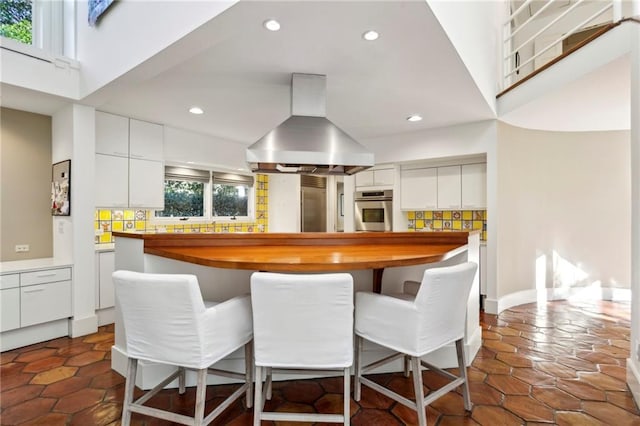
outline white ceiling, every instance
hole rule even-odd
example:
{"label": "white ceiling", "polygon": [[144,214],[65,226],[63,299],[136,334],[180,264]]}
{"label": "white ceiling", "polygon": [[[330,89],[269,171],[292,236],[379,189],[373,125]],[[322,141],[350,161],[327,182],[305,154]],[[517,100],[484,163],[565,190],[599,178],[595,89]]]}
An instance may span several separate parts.
{"label": "white ceiling", "polygon": [[[357,140],[390,136],[400,133],[494,118],[494,114],[473,81],[425,1],[290,2],[255,2],[241,1],[198,30],[81,102],[94,105],[97,109],[161,123],[247,144],[254,142],[290,115],[290,77],[295,72],[327,75],[327,117]],[[283,28],[278,32],[269,32],[261,25],[266,18],[278,18]],[[365,42],[360,36],[368,29],[376,29],[381,37],[375,42]],[[196,117],[186,110],[196,104],[205,110],[205,114]],[[407,122],[405,117],[415,113],[422,114],[424,121],[416,123]],[[178,61],[185,51],[199,51],[194,56]]]}

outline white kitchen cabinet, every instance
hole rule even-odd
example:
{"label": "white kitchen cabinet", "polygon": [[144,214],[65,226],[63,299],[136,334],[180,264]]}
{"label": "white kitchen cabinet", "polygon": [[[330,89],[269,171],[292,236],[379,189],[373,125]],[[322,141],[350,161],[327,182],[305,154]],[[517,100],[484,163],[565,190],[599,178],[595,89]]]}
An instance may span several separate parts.
{"label": "white kitchen cabinet", "polygon": [[136,208],[149,208],[164,209],[164,165],[162,162],[129,158],[129,207]]}
{"label": "white kitchen cabinet", "polygon": [[164,127],[158,124],[132,119],[129,120],[129,158],[163,161],[164,157],[163,153],[164,133]]}
{"label": "white kitchen cabinet", "polygon": [[20,299],[19,278],[19,274],[0,275],[0,330],[2,332],[15,329],[20,327]]}
{"label": "white kitchen cabinet", "polygon": [[355,175],[355,183],[356,187],[383,186],[392,186],[394,182],[394,169],[387,166],[386,167],[376,168],[376,167],[360,172]]}
{"label": "white kitchen cabinet", "polygon": [[71,305],[71,281],[62,281],[20,287],[21,292],[20,297],[21,301],[20,306],[20,323],[21,327],[25,327],[72,316]]}
{"label": "white kitchen cabinet", "polygon": [[486,268],[487,260],[486,258],[487,248],[485,244],[481,244],[479,252],[480,261],[479,270],[479,276],[480,294],[486,297],[487,293],[487,273]]}
{"label": "white kitchen cabinet", "polygon": [[438,167],[437,170],[437,208],[440,210],[445,210],[460,209],[461,205],[461,166],[456,165],[454,166]]}
{"label": "white kitchen cabinet", "polygon": [[129,159],[125,157],[121,157],[109,155],[96,154],[95,159],[95,203],[96,207],[117,208],[124,208],[128,207],[129,199]]}
{"label": "white kitchen cabinet", "polygon": [[433,210],[437,208],[437,170],[434,166],[433,168],[405,169],[401,170],[400,174],[401,178],[400,187],[401,185],[400,204],[402,210]]}
{"label": "white kitchen cabinet", "polygon": [[96,111],[95,118],[95,127],[96,153],[125,157],[129,157],[129,118],[107,113]]}
{"label": "white kitchen cabinet", "polygon": [[112,250],[107,252],[101,252],[97,253],[97,260],[96,264],[97,274],[96,308],[103,309],[113,307],[115,304],[115,298],[114,287],[112,279],[112,275],[115,269],[115,254]]}
{"label": "white kitchen cabinet", "polygon": [[461,166],[461,205],[463,210],[477,210],[486,208],[486,163],[481,163],[477,164],[466,164]]}
{"label": "white kitchen cabinet", "polygon": [[96,153],[95,180],[96,208],[164,208],[164,163],[163,159],[164,127],[160,125],[101,112],[96,112]]}

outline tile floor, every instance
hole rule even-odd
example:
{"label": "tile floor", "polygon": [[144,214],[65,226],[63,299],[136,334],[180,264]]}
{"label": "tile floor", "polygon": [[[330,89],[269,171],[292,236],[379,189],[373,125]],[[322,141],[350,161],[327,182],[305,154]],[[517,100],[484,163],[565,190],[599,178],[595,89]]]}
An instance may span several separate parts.
{"label": "tile floor", "polygon": [[[529,304],[507,310],[498,316],[482,314],[483,346],[469,369],[473,411],[465,414],[461,395],[452,392],[435,402],[427,409],[429,425],[597,425],[640,425],[640,413],[625,383],[625,364],[630,348],[630,304],[606,302],[579,302],[558,301],[539,305]],[[124,378],[110,369],[110,347],[113,342],[113,327],[101,327],[98,333],[78,338],[63,338],[1,353],[0,424],[5,425],[119,425],[124,388]],[[339,412],[341,405],[341,379],[325,379],[275,383],[269,409],[287,410],[294,409],[323,412]],[[361,403],[351,402],[352,425],[416,425],[416,415],[405,407],[364,387]],[[190,413],[193,407],[194,393],[191,387],[185,395],[179,397],[174,390],[164,391],[152,400],[152,405]],[[253,414],[237,401],[214,425],[251,425]],[[400,374],[377,375],[376,380],[386,383],[401,393],[413,396],[411,381]],[[234,388],[230,385],[209,387],[207,393],[208,406],[213,406]],[[133,424],[143,426],[169,423],[134,415]],[[440,377],[424,372],[426,388],[439,383]]]}

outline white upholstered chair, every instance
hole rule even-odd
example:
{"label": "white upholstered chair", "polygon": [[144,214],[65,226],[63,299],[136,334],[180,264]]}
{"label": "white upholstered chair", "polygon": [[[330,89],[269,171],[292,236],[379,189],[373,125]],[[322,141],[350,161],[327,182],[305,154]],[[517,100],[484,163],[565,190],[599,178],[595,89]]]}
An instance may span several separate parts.
{"label": "white upholstered chair", "polygon": [[[424,273],[422,282],[418,286],[413,282],[405,286],[403,297],[396,297],[360,291],[356,294],[355,317],[356,351],[356,374],[354,386],[354,396],[356,401],[360,401],[362,384],[367,386],[417,411],[420,426],[426,426],[426,418],[425,407],[436,399],[462,385],[465,410],[471,410],[472,405],[469,394],[463,340],[465,329],[467,302],[476,272],[477,264],[470,262],[457,265],[427,269]],[[405,357],[409,358],[412,368],[415,397],[414,402],[366,378],[363,374],[382,365]],[[456,376],[422,360],[421,357],[435,350],[455,342],[460,375]],[[395,351],[392,355],[362,367],[362,348],[364,339]],[[424,366],[452,380],[439,389],[424,396],[421,368]],[[411,293],[415,291],[415,298]]]}
{"label": "white upholstered chair", "polygon": [[[252,407],[252,321],[249,295],[234,298],[220,303],[203,301],[196,276],[176,274],[155,274],[126,271],[115,271],[113,275],[116,299],[122,313],[127,349],[128,363],[122,419],[122,425],[129,425],[132,411],[188,425],[206,425],[238,398],[245,394],[247,406]],[[158,409],[144,405],[151,397],[177,378],[181,395],[185,390],[185,373],[187,369],[197,371],[196,403],[193,417]],[[134,402],[133,397],[138,360],[175,366],[178,370]],[[240,379],[245,381],[236,391],[204,418],[207,373]],[[244,374],[209,368],[215,363],[243,346],[246,360]]]}
{"label": "white upholstered chair", "polygon": [[[348,426],[350,419],[350,368],[353,363],[353,280],[351,275],[346,273],[322,274],[285,274],[257,272],[251,276],[251,295],[253,312],[256,379],[254,413],[254,425],[260,425],[262,420],[342,423]],[[301,373],[342,372],[344,379],[344,405],[342,414],[264,412],[265,399],[271,399],[272,372],[280,372]],[[262,381],[266,374],[264,389]]]}

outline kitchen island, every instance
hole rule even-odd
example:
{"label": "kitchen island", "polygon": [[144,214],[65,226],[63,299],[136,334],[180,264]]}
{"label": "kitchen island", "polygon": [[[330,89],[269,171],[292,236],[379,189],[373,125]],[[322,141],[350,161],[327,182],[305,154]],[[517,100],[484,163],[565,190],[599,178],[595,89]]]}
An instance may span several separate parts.
{"label": "kitchen island", "polygon": [[[255,271],[310,273],[343,271],[353,274],[355,291],[371,291],[386,293],[399,293],[404,280],[421,280],[425,268],[469,261],[479,262],[479,231],[453,232],[307,233],[193,233],[189,234],[116,232],[116,269],[161,273],[191,273],[197,276],[205,299],[218,301],[249,292],[250,274]],[[481,331],[479,325],[479,287],[477,275],[467,307],[467,325],[465,344],[469,360],[473,359],[481,343]],[[116,336],[111,366],[122,374],[125,370],[125,340],[118,309],[116,305]],[[138,385],[144,388],[152,387],[165,371],[162,366],[143,366]],[[429,361],[447,367],[456,365],[455,350],[452,346],[429,357]],[[243,365],[242,354],[237,354],[231,359],[222,361],[238,366]],[[370,351],[380,351],[382,348],[372,347]],[[158,368],[163,370],[159,375],[153,372]]]}

